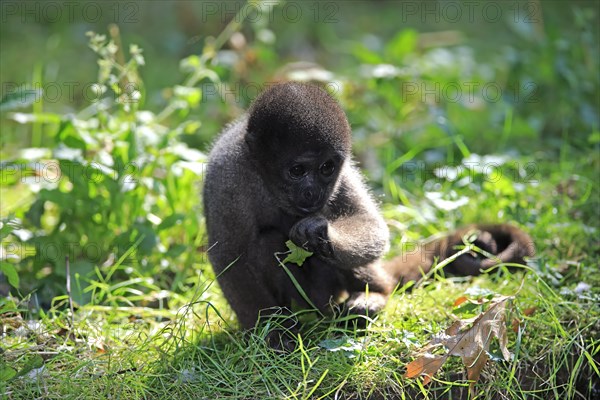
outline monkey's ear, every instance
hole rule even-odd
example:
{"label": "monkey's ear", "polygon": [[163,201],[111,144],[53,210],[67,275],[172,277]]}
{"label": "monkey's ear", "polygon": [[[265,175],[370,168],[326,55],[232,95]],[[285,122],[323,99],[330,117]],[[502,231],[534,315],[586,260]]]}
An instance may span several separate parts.
{"label": "monkey's ear", "polygon": [[277,153],[277,149],[282,150],[285,146],[285,142],[283,142],[275,135],[267,129],[260,127],[254,128],[256,129],[247,128],[244,137],[245,142],[253,155],[253,157],[266,157]]}
{"label": "monkey's ear", "polygon": [[264,147],[263,141],[258,133],[248,130],[245,135],[244,139],[250,151],[253,155],[253,157],[257,157],[266,152],[260,149]]}
{"label": "monkey's ear", "polygon": [[257,169],[261,169],[266,166],[268,159],[268,155],[272,154],[270,149],[264,139],[259,132],[247,130],[246,134],[244,136],[244,140],[246,144],[250,154],[250,158],[255,165]]}
{"label": "monkey's ear", "polygon": [[246,135],[244,137],[246,143],[251,149],[254,148],[255,148],[257,140],[256,135],[251,132],[248,130],[246,133]]}

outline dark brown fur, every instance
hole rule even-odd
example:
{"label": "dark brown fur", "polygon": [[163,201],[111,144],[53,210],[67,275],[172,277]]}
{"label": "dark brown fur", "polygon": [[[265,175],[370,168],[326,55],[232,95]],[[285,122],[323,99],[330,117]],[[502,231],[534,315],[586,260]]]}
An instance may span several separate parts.
{"label": "dark brown fur", "polygon": [[204,189],[204,203],[210,249],[209,257],[225,296],[236,313],[243,328],[253,328],[261,315],[268,315],[275,309],[290,309],[293,303],[309,307],[275,257],[275,253],[286,252],[285,242],[290,239],[314,252],[302,267],[290,265],[290,270],[313,304],[326,314],[335,300],[347,293],[347,297],[341,306],[352,313],[373,315],[380,311],[398,283],[419,278],[430,269],[435,259],[442,260],[453,254],[467,232],[474,229],[480,231],[478,246],[499,257],[495,260],[464,255],[447,267],[455,274],[476,274],[500,261],[521,263],[535,252],[531,240],[526,233],[511,225],[477,225],[464,228],[446,237],[430,242],[387,262],[381,260],[388,248],[388,229],[358,170],[351,161],[351,131],[345,115],[337,103],[326,92],[313,86],[296,83],[284,83],[266,90],[252,105],[247,115],[225,129],[211,151]]}

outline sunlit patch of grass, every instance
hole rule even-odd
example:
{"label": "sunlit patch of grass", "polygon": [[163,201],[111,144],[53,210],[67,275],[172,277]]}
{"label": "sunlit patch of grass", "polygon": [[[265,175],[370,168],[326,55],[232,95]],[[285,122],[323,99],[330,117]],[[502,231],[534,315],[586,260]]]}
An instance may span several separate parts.
{"label": "sunlit patch of grass", "polygon": [[[301,398],[412,398],[420,392],[431,396],[466,396],[468,386],[461,362],[450,360],[430,385],[424,387],[419,380],[403,378],[404,368],[418,348],[449,325],[454,318],[452,302],[467,291],[478,288],[505,294],[515,293],[526,279],[515,299],[509,321],[509,350],[515,355],[511,361],[489,361],[476,388],[479,399],[506,398],[583,398],[596,389],[600,324],[597,291],[562,293],[549,285],[543,274],[531,273],[454,279],[439,276],[411,292],[395,294],[386,309],[366,331],[344,328],[327,320],[309,322],[298,335],[298,347],[291,353],[276,352],[267,345],[266,335],[278,324],[249,333],[240,332],[224,320],[218,308],[205,301],[192,302],[176,310],[159,310],[141,307],[113,307],[83,306],[76,310],[73,328],[67,311],[51,310],[33,324],[14,315],[4,317],[3,358],[6,365],[19,372],[39,356],[43,362],[22,375],[9,380],[4,392],[11,399],[42,398],[110,398],[126,396],[133,399],[150,398]],[[593,272],[588,268],[582,268],[582,278]],[[535,306],[535,312],[526,315],[524,310]]]}

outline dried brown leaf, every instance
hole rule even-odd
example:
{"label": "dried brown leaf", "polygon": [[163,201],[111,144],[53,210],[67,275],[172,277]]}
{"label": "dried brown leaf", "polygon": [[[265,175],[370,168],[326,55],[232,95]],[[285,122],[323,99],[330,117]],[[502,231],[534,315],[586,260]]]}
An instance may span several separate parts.
{"label": "dried brown leaf", "polygon": [[[504,358],[508,360],[510,356],[507,346],[506,324],[505,319],[507,301],[513,297],[503,296],[493,300],[487,310],[475,318],[456,321],[445,331],[445,335],[435,338],[422,349],[420,354],[415,360],[408,364],[405,377],[411,378],[421,375],[425,375],[424,384],[428,383],[432,375],[436,373],[443,364],[449,355],[460,356],[467,370],[468,379],[472,381],[470,386],[472,391],[475,382],[478,380],[482,370],[489,358],[488,354],[490,343],[493,337],[497,338]],[[449,352],[445,355],[433,355],[431,350],[440,346],[442,344]]]}
{"label": "dried brown leaf", "polygon": [[462,360],[467,370],[467,376],[470,381],[472,381],[470,385],[470,390],[472,390],[476,381],[478,380],[482,370],[489,358],[486,352],[483,351],[478,354],[478,357],[474,359],[467,357],[462,357]]}
{"label": "dried brown leaf", "polygon": [[536,312],[537,308],[538,307],[535,306],[528,308],[523,311],[523,315],[527,316],[531,316],[532,315]]}
{"label": "dried brown leaf", "polygon": [[456,307],[462,304],[468,300],[469,299],[465,296],[461,296],[454,301],[453,306],[454,307]]}
{"label": "dried brown leaf", "polygon": [[432,376],[436,373],[446,360],[448,356],[446,355],[434,355],[430,353],[426,353],[417,358],[410,363],[406,366],[407,369],[404,376],[408,378],[413,378],[421,375],[425,375],[423,384],[428,384]]}
{"label": "dried brown leaf", "polygon": [[513,332],[517,333],[519,328],[519,326],[521,322],[521,320],[517,318],[513,318],[511,325],[511,328]]}
{"label": "dried brown leaf", "polygon": [[[515,317],[512,321],[512,330],[516,333],[518,332],[519,326],[522,322],[520,318]],[[537,310],[537,307],[534,306],[523,310],[522,314],[525,316],[530,316],[534,314]]]}

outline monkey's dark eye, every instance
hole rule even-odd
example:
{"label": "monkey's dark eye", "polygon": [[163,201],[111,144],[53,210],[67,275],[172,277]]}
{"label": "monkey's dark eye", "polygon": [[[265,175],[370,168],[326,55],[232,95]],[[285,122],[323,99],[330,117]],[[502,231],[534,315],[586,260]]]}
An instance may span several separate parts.
{"label": "monkey's dark eye", "polygon": [[305,175],[305,168],[301,165],[296,165],[292,167],[291,167],[289,171],[290,176],[293,178],[299,178]]}
{"label": "monkey's dark eye", "polygon": [[328,160],[330,161],[327,161],[320,166],[320,170],[321,174],[325,176],[329,176],[334,172],[335,166],[332,160]]}

